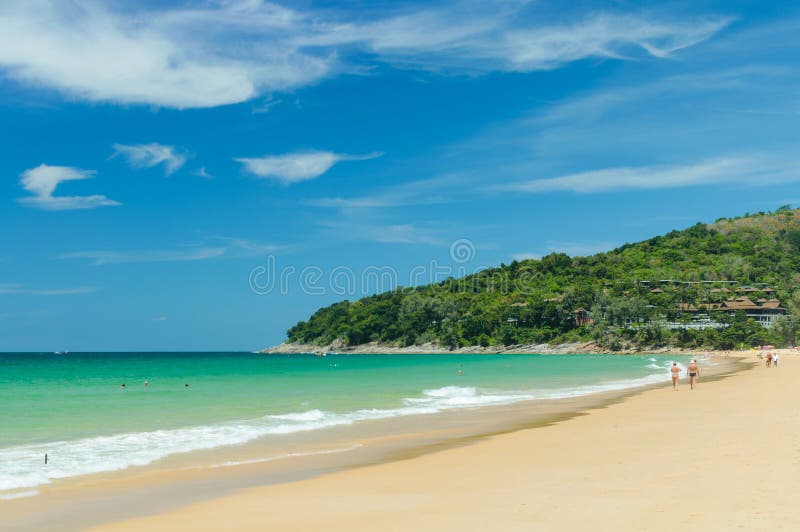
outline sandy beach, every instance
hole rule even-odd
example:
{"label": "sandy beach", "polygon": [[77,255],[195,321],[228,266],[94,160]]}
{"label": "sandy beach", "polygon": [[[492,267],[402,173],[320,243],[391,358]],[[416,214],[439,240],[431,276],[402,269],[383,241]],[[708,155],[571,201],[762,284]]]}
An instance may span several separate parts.
{"label": "sandy beach", "polygon": [[692,392],[684,378],[678,393],[667,387],[649,390],[618,403],[551,425],[497,436],[466,446],[393,462],[353,469],[292,483],[248,489],[226,497],[187,506],[162,514],[113,523],[98,530],[209,530],[232,529],[257,530],[439,530],[446,529],[483,530],[491,527],[503,530],[571,530],[592,528],[630,530],[724,530],[738,528],[753,530],[795,530],[800,522],[793,504],[800,484],[800,421],[795,404],[800,394],[795,384],[800,376],[800,358],[784,351],[780,368],[767,370],[753,354],[746,358],[754,367],[721,380],[703,382]]}

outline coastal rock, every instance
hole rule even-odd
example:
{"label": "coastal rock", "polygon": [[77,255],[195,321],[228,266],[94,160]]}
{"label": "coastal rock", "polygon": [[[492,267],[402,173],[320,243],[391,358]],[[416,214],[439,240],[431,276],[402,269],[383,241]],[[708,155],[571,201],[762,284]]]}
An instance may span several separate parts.
{"label": "coastal rock", "polygon": [[270,354],[313,354],[322,352],[326,353],[347,354],[621,354],[641,354],[645,353],[660,354],[697,354],[710,352],[706,350],[683,349],[677,350],[669,347],[649,348],[632,347],[612,352],[600,347],[594,342],[555,344],[536,344],[486,347],[478,346],[469,346],[452,349],[429,343],[404,347],[373,342],[355,346],[347,346],[340,342],[335,342],[326,346],[296,343],[284,343],[264,349],[259,353]]}

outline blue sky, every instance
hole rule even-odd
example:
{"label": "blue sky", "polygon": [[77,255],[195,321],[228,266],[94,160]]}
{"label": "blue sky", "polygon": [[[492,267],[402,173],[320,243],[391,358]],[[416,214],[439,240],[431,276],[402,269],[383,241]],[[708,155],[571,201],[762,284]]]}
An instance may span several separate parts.
{"label": "blue sky", "polygon": [[[800,9],[791,2],[572,2],[519,1],[499,2],[270,2],[254,0],[155,2],[10,0],[0,5],[0,227],[0,350],[254,349],[282,341],[286,329],[324,305],[396,283],[403,285],[557,251],[579,256],[703,221],[800,203],[800,95],[796,59],[800,54]],[[394,280],[369,276],[392,267]]]}

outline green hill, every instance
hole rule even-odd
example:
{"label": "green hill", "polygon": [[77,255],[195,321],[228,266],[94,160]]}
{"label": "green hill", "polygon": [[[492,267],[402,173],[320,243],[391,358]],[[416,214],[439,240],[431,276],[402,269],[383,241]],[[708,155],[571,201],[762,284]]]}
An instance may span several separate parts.
{"label": "green hill", "polygon": [[325,346],[335,342],[350,346],[373,342],[405,347],[430,342],[449,347],[556,343],[593,340],[606,348],[671,346],[726,349],[766,344],[795,345],[799,331],[793,316],[800,317],[800,212],[787,206],[770,213],[762,213],[701,224],[588,257],[571,257],[558,252],[537,260],[517,261],[459,279],[416,288],[402,288],[351,302],[345,301],[323,308],[288,330],[288,342]]}

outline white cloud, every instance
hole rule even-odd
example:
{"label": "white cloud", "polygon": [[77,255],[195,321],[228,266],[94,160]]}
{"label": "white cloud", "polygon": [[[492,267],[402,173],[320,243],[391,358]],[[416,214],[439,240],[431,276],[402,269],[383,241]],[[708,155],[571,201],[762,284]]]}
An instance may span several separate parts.
{"label": "white cloud", "polygon": [[389,225],[365,228],[363,236],[370,240],[382,243],[416,244],[439,245],[444,241],[433,235],[431,231],[417,226],[413,224],[395,224]]}
{"label": "white cloud", "polygon": [[247,172],[257,177],[277,180],[285,184],[291,184],[316,178],[327,172],[333,165],[343,161],[353,161],[373,159],[382,155],[381,153],[374,153],[362,155],[353,155],[341,154],[325,151],[307,151],[281,155],[265,156],[257,158],[236,158],[235,160],[243,165]]}
{"label": "white cloud", "polygon": [[219,257],[225,254],[226,250],[224,247],[193,247],[193,248],[173,250],[150,250],[128,251],[82,251],[63,254],[58,257],[64,259],[88,259],[95,265],[130,263],[172,262],[204,260]]}
{"label": "white cloud", "polygon": [[[106,4],[88,1],[54,2],[43,0],[18,0],[4,3],[0,10],[0,62],[9,76],[26,83],[55,89],[78,99],[135,104],[141,103],[180,108],[217,106],[245,101],[254,97],[263,89],[280,90],[312,82],[327,74],[330,68],[330,60],[301,53],[278,38],[296,26],[295,13],[278,5],[255,1],[210,3],[196,9],[140,11],[121,9],[114,11]],[[260,35],[279,37],[270,39]]]}
{"label": "white cloud", "polygon": [[731,21],[727,17],[671,18],[647,14],[598,13],[581,18],[567,11],[560,21],[535,10],[535,4],[525,1],[500,4],[458,1],[425,10],[416,5],[368,5],[354,12],[341,9],[290,8],[262,0],[221,0],[183,7],[138,6],[80,0],[61,2],[42,0],[7,0],[0,5],[0,69],[9,77],[23,83],[53,89],[76,99],[184,108],[217,106],[242,102],[275,92],[308,85],[343,71],[363,71],[364,61],[392,63],[396,66],[429,70],[455,70],[464,72],[527,71],[556,68],[571,61],[589,58],[663,57],[707,39]]}
{"label": "white cloud", "polygon": [[151,168],[162,164],[165,172],[168,176],[182,167],[186,161],[186,156],[177,152],[173,146],[164,145],[157,143],[151,143],[147,144],[131,145],[113,144],[114,152],[112,158],[119,155],[125,158],[131,166],[138,168]]}
{"label": "white cloud", "polygon": [[243,256],[253,256],[264,255],[281,251],[285,251],[287,247],[268,243],[260,242],[245,238],[225,236],[214,236],[209,239],[226,245],[226,253],[232,256],[242,257]]}
{"label": "white cloud", "polygon": [[193,173],[194,176],[201,177],[205,179],[213,179],[213,175],[211,174],[207,171],[205,166],[201,166],[200,168],[196,169]]}
{"label": "white cloud", "polygon": [[65,181],[88,179],[94,177],[95,172],[71,167],[41,164],[37,167],[27,170],[21,174],[20,185],[34,196],[19,198],[18,201],[22,204],[46,210],[62,210],[89,209],[104,206],[117,206],[121,204],[102,195],[80,196],[53,196],[55,191],[59,184]]}
{"label": "white cloud", "polygon": [[554,68],[569,62],[591,57],[610,58],[622,58],[639,48],[656,57],[665,58],[677,51],[694,45],[710,37],[731,22],[731,18],[718,18],[694,21],[690,23],[669,23],[638,16],[597,15],[573,24],[514,32],[507,35],[503,42],[507,59],[518,70],[533,70]]}
{"label": "white cloud", "polygon": [[34,295],[49,296],[72,295],[91,293],[97,291],[97,287],[85,286],[70,288],[40,289],[35,289],[29,288],[21,284],[9,283],[0,283],[0,295],[10,295],[15,294]]}
{"label": "white cloud", "polygon": [[731,157],[714,159],[686,165],[627,167],[611,168],[575,173],[557,177],[533,180],[498,186],[496,190],[516,192],[542,193],[560,191],[568,191],[580,193],[593,193],[620,190],[643,189],[657,189],[730,183],[761,185],[772,183],[800,180],[800,161],[791,159],[783,160],[774,155],[770,157]]}
{"label": "white cloud", "polygon": [[[525,72],[554,69],[574,61],[590,58],[629,59],[643,54],[663,58],[707,39],[732,22],[733,18],[723,17],[689,20],[662,20],[651,16],[608,13],[573,18],[567,23],[541,24],[527,19],[517,11],[498,9],[496,5],[488,4],[484,10],[445,9],[436,11],[423,11],[412,15],[396,17],[361,26],[350,25],[339,28],[340,42],[361,42],[383,59],[421,68],[438,69],[462,69],[480,72],[499,71]],[[312,42],[331,38],[333,30],[326,35],[312,37]]]}
{"label": "white cloud", "polygon": [[445,246],[449,240],[443,235],[454,232],[452,226],[427,222],[413,223],[392,223],[369,213],[366,217],[357,211],[347,211],[337,218],[332,220],[323,220],[319,222],[326,231],[338,239],[376,242],[384,244],[418,244],[436,246]]}
{"label": "white cloud", "polygon": [[96,265],[136,263],[174,262],[199,261],[227,257],[243,257],[254,256],[276,252],[285,249],[281,246],[254,241],[246,238],[222,236],[215,236],[207,239],[214,242],[214,246],[200,243],[179,247],[175,249],[152,249],[123,251],[103,250],[81,251],[59,254],[58,259],[85,259]]}
{"label": "white cloud", "polygon": [[380,191],[370,194],[352,198],[333,197],[312,199],[305,202],[312,206],[348,209],[394,207],[413,205],[425,205],[449,202],[474,196],[474,189],[483,181],[483,176],[476,176],[471,172],[464,171],[449,173],[432,178],[413,181],[388,187]]}
{"label": "white cloud", "polygon": [[[361,209],[368,211],[384,208],[479,200],[498,194],[518,194],[522,193],[541,194],[556,192],[599,193],[630,190],[651,190],[726,184],[751,187],[800,181],[800,159],[795,156],[796,149],[790,148],[760,153],[728,155],[689,163],[666,165],[649,165],[634,167],[615,167],[571,173],[555,177],[513,181],[515,176],[535,174],[538,170],[535,161],[507,166],[497,162],[493,171],[499,184],[486,184],[485,171],[459,172],[384,188],[371,194],[352,198],[320,198],[307,201],[309,205],[339,209],[345,212]],[[530,252],[534,257],[543,254],[539,252]],[[559,249],[571,254],[576,250]],[[528,255],[520,253],[517,258]]]}

